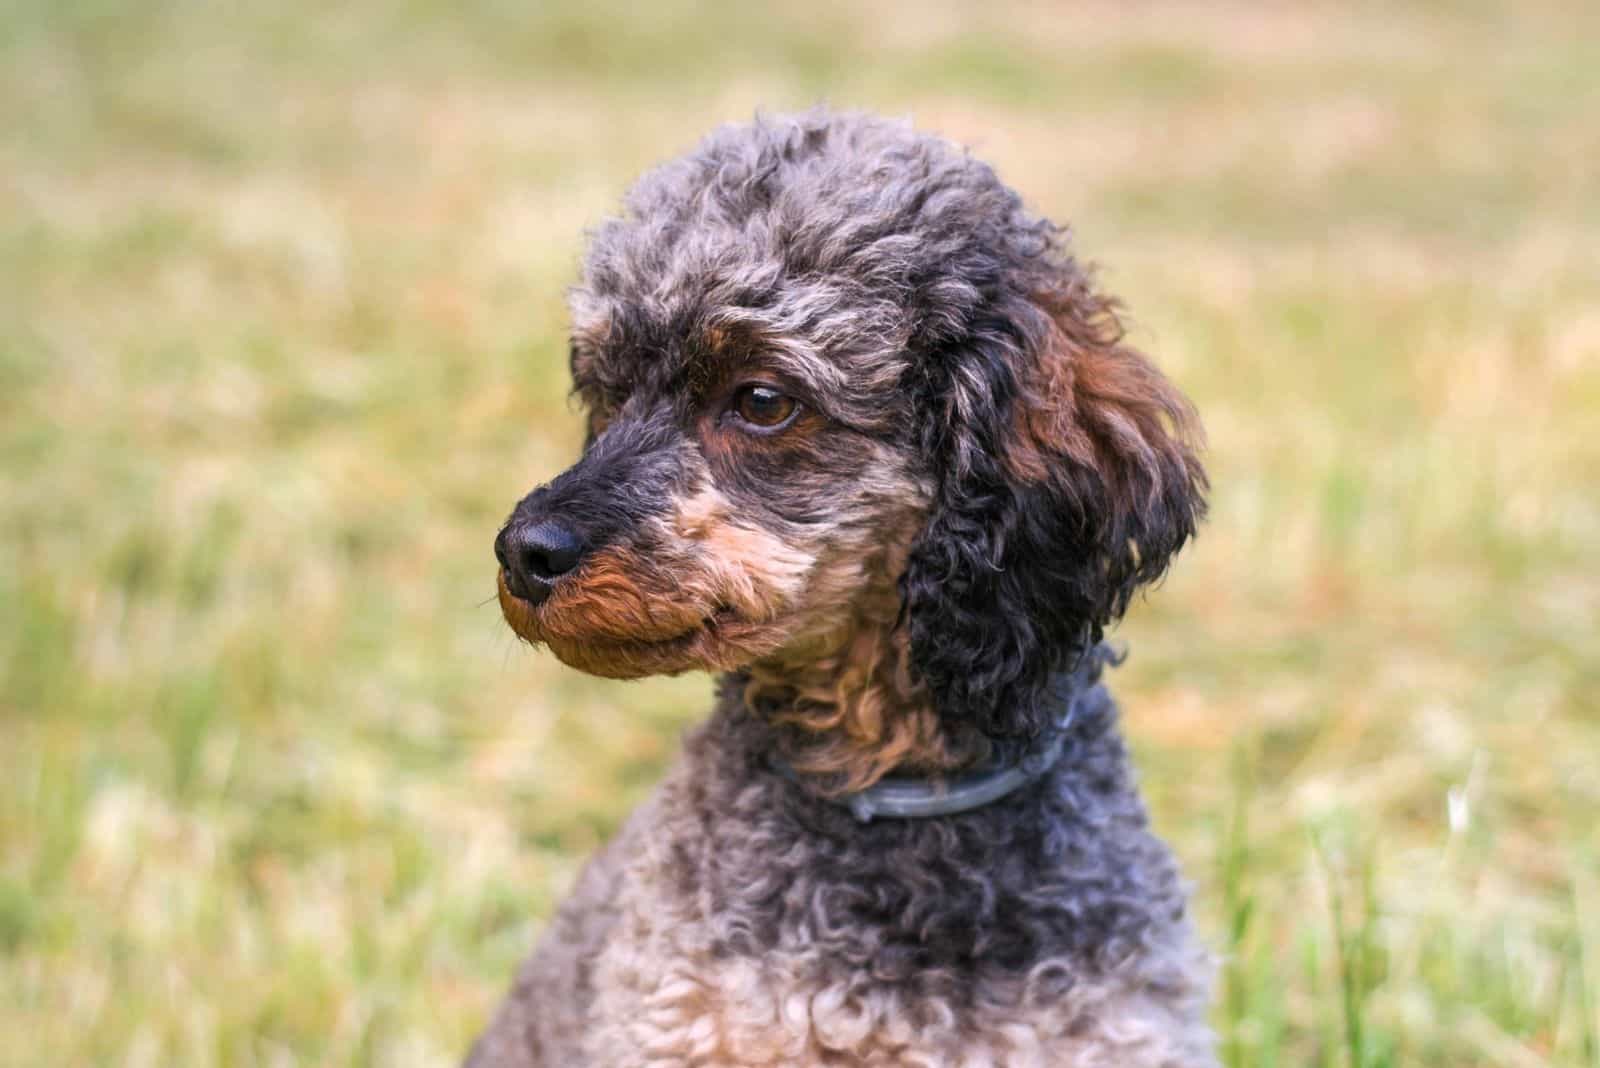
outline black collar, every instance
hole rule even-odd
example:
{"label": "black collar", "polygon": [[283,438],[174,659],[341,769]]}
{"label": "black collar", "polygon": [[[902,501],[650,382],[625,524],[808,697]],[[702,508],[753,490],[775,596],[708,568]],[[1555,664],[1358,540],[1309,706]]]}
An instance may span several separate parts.
{"label": "black collar", "polygon": [[[909,776],[889,776],[863,790],[826,798],[847,809],[863,824],[879,817],[902,819],[923,819],[969,812],[1000,800],[1049,772],[1061,758],[1068,729],[1089,697],[1101,688],[1098,683],[1075,688],[1065,710],[1052,726],[1048,737],[1025,754],[1000,755],[983,769],[952,778]],[[800,776],[787,762],[773,758],[774,767],[793,782],[802,783]]]}

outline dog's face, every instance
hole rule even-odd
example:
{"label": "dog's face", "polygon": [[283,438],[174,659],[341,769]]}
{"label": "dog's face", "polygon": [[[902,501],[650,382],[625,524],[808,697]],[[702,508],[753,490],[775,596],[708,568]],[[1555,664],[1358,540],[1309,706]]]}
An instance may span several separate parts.
{"label": "dog's face", "polygon": [[575,386],[589,411],[589,445],[576,465],[520,502],[497,542],[503,611],[520,636],[546,644],[569,665],[600,675],[627,677],[697,668],[733,669],[773,655],[813,655],[841,637],[859,597],[894,581],[883,573],[893,546],[906,547],[925,517],[929,494],[914,452],[897,440],[893,399],[870,392],[870,380],[792,337],[774,338],[751,327],[716,319],[688,324],[653,323],[632,302],[604,302],[598,318],[581,320],[572,351]]}
{"label": "dog's face", "polygon": [[1047,677],[1084,649],[1190,535],[1202,510],[1203,477],[1189,444],[1187,406],[1144,358],[1121,343],[1112,305],[1096,294],[1049,224],[1030,215],[991,170],[942,142],[878,120],[818,114],[721,130],[693,153],[646,176],[629,196],[626,213],[594,233],[581,283],[573,292],[573,384],[589,415],[588,445],[576,465],[519,502],[496,542],[502,610],[516,632],[584,671],[620,678],[698,668],[725,670],[834,657],[864,625],[896,630],[940,714],[997,735],[1038,729]]}

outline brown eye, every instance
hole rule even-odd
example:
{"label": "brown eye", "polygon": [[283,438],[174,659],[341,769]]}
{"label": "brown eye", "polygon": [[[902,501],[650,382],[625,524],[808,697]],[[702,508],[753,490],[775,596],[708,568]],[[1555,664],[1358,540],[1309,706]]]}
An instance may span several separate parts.
{"label": "brown eye", "polygon": [[798,408],[797,401],[771,387],[763,385],[750,385],[742,388],[734,398],[732,409],[739,419],[752,427],[764,430],[776,429],[788,423],[793,417]]}

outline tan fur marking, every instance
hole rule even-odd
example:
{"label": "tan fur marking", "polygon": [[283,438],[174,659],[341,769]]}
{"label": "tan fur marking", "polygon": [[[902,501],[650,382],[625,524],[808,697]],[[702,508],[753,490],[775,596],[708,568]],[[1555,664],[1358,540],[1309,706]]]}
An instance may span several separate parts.
{"label": "tan fur marking", "polygon": [[839,586],[851,594],[839,602],[831,649],[807,650],[805,659],[787,658],[759,662],[751,667],[745,701],[753,704],[766,695],[777,699],[785,709],[778,722],[796,729],[800,739],[785,755],[796,769],[819,777],[818,787],[835,793],[862,789],[895,770],[948,771],[973,763],[987,751],[979,734],[953,735],[942,723],[925,688],[912,678],[908,634],[899,624],[899,596],[895,580],[902,571],[913,534],[922,521],[921,509],[909,512],[899,534]]}
{"label": "tan fur marking", "polygon": [[714,352],[723,350],[727,347],[731,336],[726,328],[714,324],[706,327],[702,333],[702,340],[706,348]]}
{"label": "tan fur marking", "polygon": [[697,605],[661,596],[662,579],[649,561],[630,550],[610,547],[587,558],[573,581],[558,584],[548,601],[537,610],[539,639],[563,638],[577,641],[652,642],[681,637],[705,620]]}
{"label": "tan fur marking", "polygon": [[1011,414],[1013,431],[1004,456],[1008,471],[1022,482],[1037,483],[1056,474],[1063,459],[1094,468],[1113,490],[1127,493],[1133,480],[1142,483],[1151,494],[1159,491],[1163,474],[1160,453],[1184,470],[1198,469],[1191,445],[1198,437],[1197,421],[1190,405],[1143,354],[1121,342],[1122,329],[1111,301],[1095,300],[1085,314],[1080,293],[1047,294],[1040,302],[1053,313],[1049,337],[1033,365]]}
{"label": "tan fur marking", "polygon": [[694,669],[727,670],[739,667],[782,646],[794,621],[788,618],[813,562],[808,555],[767,532],[730,521],[730,502],[712,487],[686,498],[671,521],[653,523],[647,533],[651,548],[609,547],[591,555],[571,578],[558,584],[546,602],[536,608],[510,595],[501,576],[499,596],[504,616],[518,635],[531,642],[547,644],[566,664],[600,675],[624,678]]}
{"label": "tan fur marking", "polygon": [[731,518],[733,506],[720,491],[709,484],[680,503],[674,523],[675,534],[696,546],[699,566],[705,569],[712,583],[746,620],[773,621],[797,602],[806,578],[816,561],[813,555],[758,527],[739,523]]}

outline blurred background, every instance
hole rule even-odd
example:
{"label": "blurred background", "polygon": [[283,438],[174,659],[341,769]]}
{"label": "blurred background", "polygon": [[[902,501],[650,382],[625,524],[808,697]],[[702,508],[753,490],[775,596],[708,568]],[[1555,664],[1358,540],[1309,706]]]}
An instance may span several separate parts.
{"label": "blurred background", "polygon": [[492,534],[516,498],[571,460],[581,435],[567,392],[563,303],[584,230],[612,208],[630,179],[718,123],[823,100],[904,115],[971,144],[1043,212],[1075,225],[1078,247],[1129,305],[1134,336],[1196,401],[1210,430],[1213,518],[1171,576],[1119,629],[1133,655],[1115,677],[1157,826],[1183,858],[1203,932],[1222,958],[1215,1018],[1229,1066],[1600,1066],[1600,13],[1592,4],[962,4],[906,0],[844,6],[552,4],[490,0],[326,4],[0,0],[0,1065],[446,1065],[463,1053],[580,863],[648,789],[709,700],[704,676],[626,684],[589,680],[514,642],[493,605]]}

